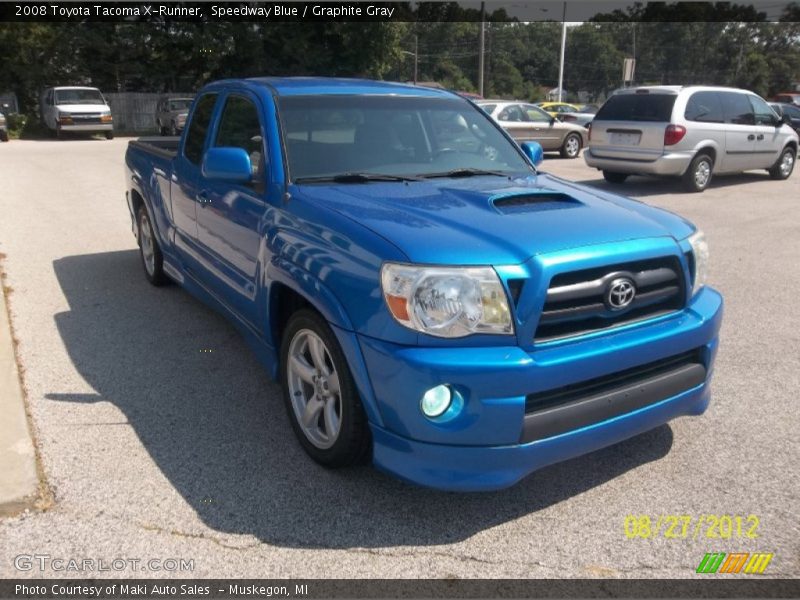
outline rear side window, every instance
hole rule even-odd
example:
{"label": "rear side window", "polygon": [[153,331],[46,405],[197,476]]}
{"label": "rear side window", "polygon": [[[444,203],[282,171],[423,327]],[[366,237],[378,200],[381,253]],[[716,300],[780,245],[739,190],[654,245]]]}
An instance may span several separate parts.
{"label": "rear side window", "polygon": [[716,123],[724,123],[725,119],[720,98],[717,92],[704,91],[702,92],[695,92],[688,100],[685,112],[685,118],[690,121]]}
{"label": "rear side window", "polygon": [[624,121],[670,122],[676,95],[672,94],[661,94],[655,93],[635,94],[621,94],[611,96],[596,114],[595,120]]}
{"label": "rear side window", "polygon": [[747,96],[744,94],[733,92],[720,92],[719,94],[723,107],[726,123],[745,125],[754,125],[755,121],[752,107]]}
{"label": "rear side window", "polygon": [[199,99],[187,131],[184,150],[184,154],[187,159],[194,164],[199,165],[202,159],[202,154],[206,136],[210,123],[217,97],[217,94],[207,94]]}

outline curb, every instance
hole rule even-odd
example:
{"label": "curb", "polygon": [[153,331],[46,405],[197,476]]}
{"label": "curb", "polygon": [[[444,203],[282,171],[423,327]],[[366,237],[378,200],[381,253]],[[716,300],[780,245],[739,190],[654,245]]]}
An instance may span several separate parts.
{"label": "curb", "polygon": [[10,315],[7,308],[4,289],[0,289],[0,416],[0,496],[0,516],[8,516],[16,514],[34,506],[39,494],[39,480],[36,463],[36,454],[28,424],[20,378],[17,366],[10,324]]}

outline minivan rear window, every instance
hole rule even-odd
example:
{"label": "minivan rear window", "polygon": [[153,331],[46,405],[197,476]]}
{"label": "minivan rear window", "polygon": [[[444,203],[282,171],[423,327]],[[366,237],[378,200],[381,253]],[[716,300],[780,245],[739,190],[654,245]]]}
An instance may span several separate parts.
{"label": "minivan rear window", "polygon": [[648,93],[646,94],[621,94],[611,96],[596,114],[594,120],[619,121],[636,121],[667,122],[671,121],[672,109],[677,96],[673,94],[660,94]]}

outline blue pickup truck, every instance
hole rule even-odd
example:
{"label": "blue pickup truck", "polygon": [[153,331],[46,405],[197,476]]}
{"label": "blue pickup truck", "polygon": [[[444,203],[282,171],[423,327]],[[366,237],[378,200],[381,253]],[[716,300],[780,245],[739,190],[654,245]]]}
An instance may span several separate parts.
{"label": "blue pickup truck", "polygon": [[681,217],[629,199],[565,181],[537,170],[542,154],[537,143],[516,144],[491,118],[469,101],[446,91],[375,81],[319,78],[259,78],[215,82],[199,91],[181,139],[152,138],[132,141],[127,151],[127,201],[147,280],[157,286],[171,280],[225,314],[239,329],[273,377],[281,382],[290,422],[305,452],[324,466],[339,467],[366,461],[407,481],[445,490],[491,490],[509,486],[538,468],[618,442],[683,415],[698,415],[706,409],[722,314],[722,296],[705,284],[708,252],[702,233]]}

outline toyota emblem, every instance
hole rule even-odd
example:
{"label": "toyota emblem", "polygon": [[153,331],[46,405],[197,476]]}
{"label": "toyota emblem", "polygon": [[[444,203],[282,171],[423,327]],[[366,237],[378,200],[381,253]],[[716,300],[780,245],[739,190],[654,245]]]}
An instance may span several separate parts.
{"label": "toyota emblem", "polygon": [[636,289],[632,280],[628,278],[624,277],[615,279],[608,286],[605,296],[606,303],[611,310],[621,310],[628,307],[632,302],[636,295]]}

